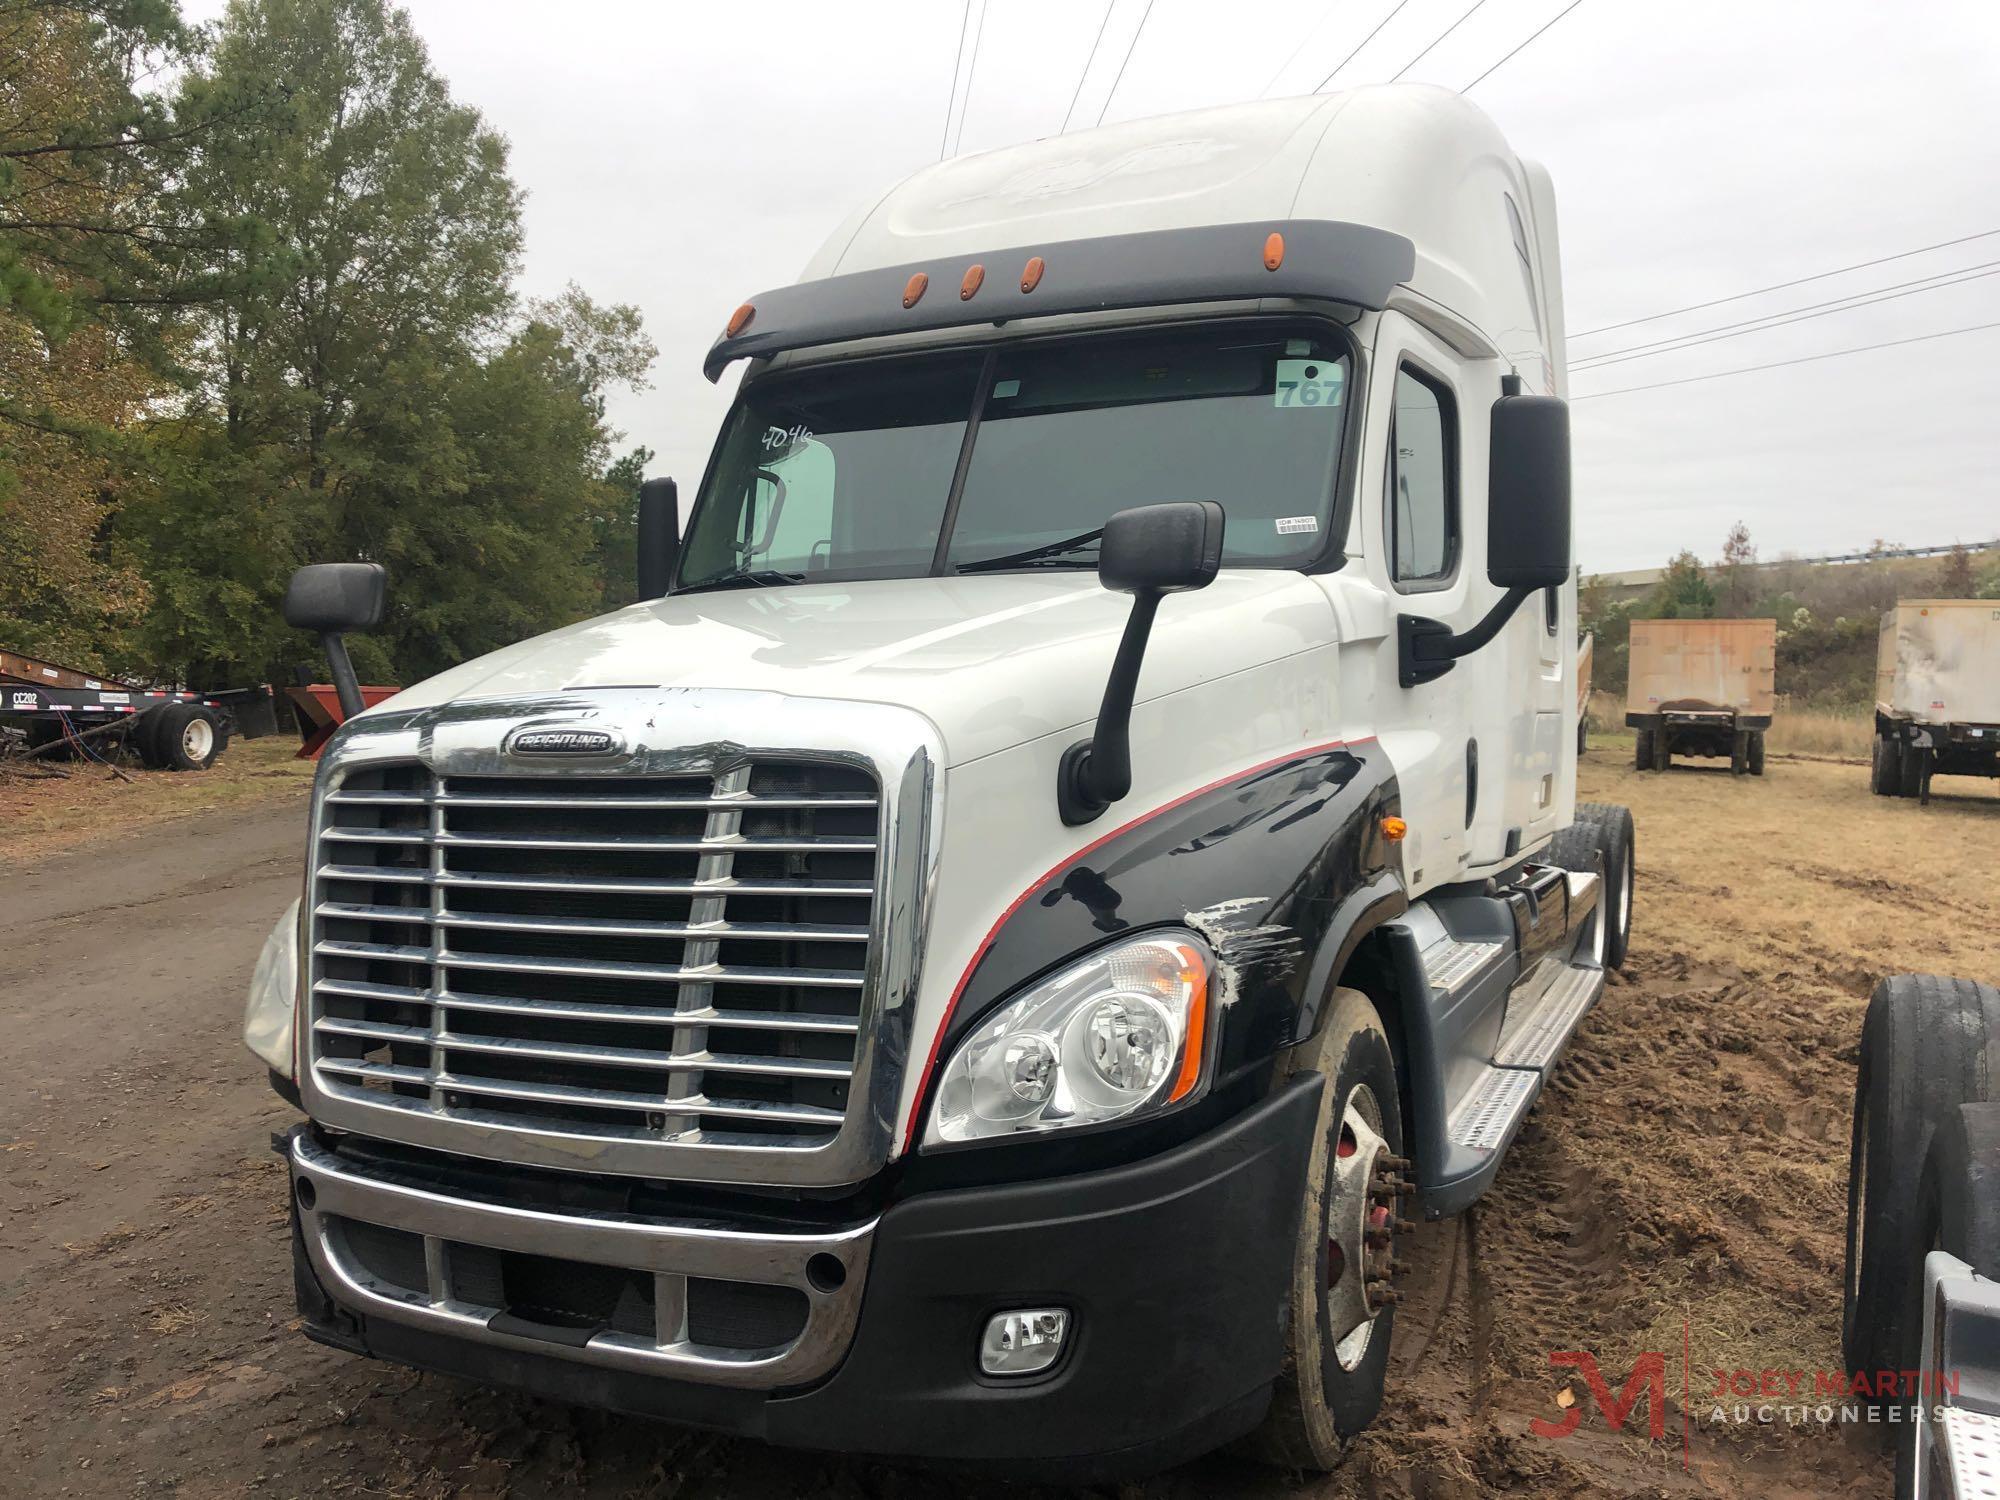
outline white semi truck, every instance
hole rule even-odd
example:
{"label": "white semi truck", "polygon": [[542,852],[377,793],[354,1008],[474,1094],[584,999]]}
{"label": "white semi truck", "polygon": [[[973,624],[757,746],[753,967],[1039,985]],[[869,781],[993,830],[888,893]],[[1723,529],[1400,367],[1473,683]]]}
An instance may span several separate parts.
{"label": "white semi truck", "polygon": [[[300,911],[272,936],[250,1004],[250,1041],[307,1118],[287,1135],[298,1302],[308,1336],[354,1352],[802,1447],[1100,1473],[1148,1470],[1244,1436],[1284,1463],[1325,1468],[1379,1407],[1410,1220],[1456,1214],[1482,1195],[1630,934],[1634,838],[1624,809],[1576,804],[1576,647],[1561,294],[1552,186],[1471,104],[1435,88],[1384,87],[1123,124],[930,166],[861,209],[790,286],[753,295],[728,318],[705,369],[745,373],[683,526],[670,481],[641,499],[641,602],[450,670],[345,724],[319,766]],[[380,614],[380,572],[333,564],[301,572],[287,612],[333,639]]]}

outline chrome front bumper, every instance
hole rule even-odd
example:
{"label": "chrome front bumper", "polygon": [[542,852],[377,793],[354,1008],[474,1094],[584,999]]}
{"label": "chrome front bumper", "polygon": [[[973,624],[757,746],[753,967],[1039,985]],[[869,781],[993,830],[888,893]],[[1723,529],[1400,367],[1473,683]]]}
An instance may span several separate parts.
{"label": "chrome front bumper", "polygon": [[[746,1232],[692,1220],[664,1222],[505,1206],[456,1197],[362,1171],[317,1143],[303,1129],[290,1137],[286,1151],[305,1250],[315,1272],[335,1300],[355,1312],[481,1344],[557,1357],[626,1372],[756,1390],[801,1385],[828,1374],[842,1359],[854,1335],[876,1221],[819,1233]],[[575,1264],[581,1279],[604,1267],[651,1277],[651,1333],[590,1326],[540,1327],[481,1299],[454,1276],[454,1257],[467,1251],[507,1253]],[[690,1282],[787,1289],[805,1298],[803,1321],[795,1336],[780,1344],[746,1349],[699,1342],[690,1335]],[[416,1287],[372,1271],[354,1251],[350,1224],[421,1238],[424,1286]]]}

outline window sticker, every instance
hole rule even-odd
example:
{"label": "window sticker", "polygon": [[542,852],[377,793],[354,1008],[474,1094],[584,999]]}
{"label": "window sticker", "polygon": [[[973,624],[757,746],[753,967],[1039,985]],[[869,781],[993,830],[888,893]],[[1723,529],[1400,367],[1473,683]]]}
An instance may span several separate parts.
{"label": "window sticker", "polygon": [[992,393],[994,399],[1012,397],[1019,393],[1021,383],[1019,379],[1009,379],[995,382]]}
{"label": "window sticker", "polygon": [[1339,408],[1344,392],[1344,366],[1337,360],[1311,359],[1282,359],[1275,362],[1274,407]]}
{"label": "window sticker", "polygon": [[1312,515],[1277,518],[1274,523],[1277,532],[1282,535],[1303,534],[1316,534],[1318,530],[1318,518]]}

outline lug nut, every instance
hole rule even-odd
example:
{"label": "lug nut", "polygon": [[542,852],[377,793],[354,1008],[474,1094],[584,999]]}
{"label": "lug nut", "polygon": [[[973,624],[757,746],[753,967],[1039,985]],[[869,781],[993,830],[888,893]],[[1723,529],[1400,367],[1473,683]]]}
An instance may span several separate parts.
{"label": "lug nut", "polygon": [[1391,1227],[1393,1232],[1403,1233],[1412,1232],[1418,1227],[1414,1221],[1398,1217],[1393,1220]]}
{"label": "lug nut", "polygon": [[1390,1276],[1407,1274],[1410,1268],[1407,1262],[1391,1257],[1386,1264]]}

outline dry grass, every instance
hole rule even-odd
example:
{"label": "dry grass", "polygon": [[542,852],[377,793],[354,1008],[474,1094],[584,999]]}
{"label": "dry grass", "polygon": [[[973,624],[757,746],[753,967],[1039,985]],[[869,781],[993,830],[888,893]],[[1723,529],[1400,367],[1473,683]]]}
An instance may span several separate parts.
{"label": "dry grass", "polygon": [[315,765],[295,759],[297,740],[281,735],[231,743],[209,770],[198,772],[151,771],[121,760],[120,768],[131,781],[122,781],[101,765],[71,761],[44,768],[23,762],[0,762],[0,867],[112,833],[121,833],[191,813],[305,794]]}
{"label": "dry grass", "polygon": [[1766,737],[1767,750],[1779,754],[1820,756],[1864,762],[1870,758],[1874,733],[1873,713],[1865,709],[1829,710],[1802,708],[1777,711]]}

